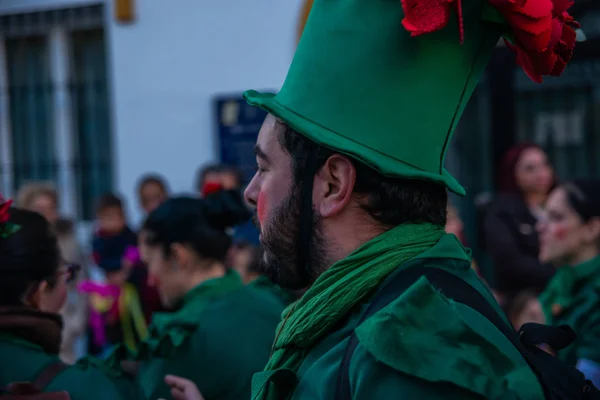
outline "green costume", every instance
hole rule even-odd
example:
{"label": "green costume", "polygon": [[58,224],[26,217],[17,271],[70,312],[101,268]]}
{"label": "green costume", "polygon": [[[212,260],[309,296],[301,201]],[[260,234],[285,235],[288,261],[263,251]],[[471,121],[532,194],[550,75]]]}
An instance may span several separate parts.
{"label": "green costume", "polygon": [[[553,22],[571,34],[574,23],[548,0],[540,7],[531,7],[531,2],[496,0],[412,0],[315,0],[285,83],[278,94],[247,91],[244,95],[249,104],[262,108],[312,141],[366,164],[384,176],[433,181],[460,195],[465,189],[444,169],[444,159],[452,135],[502,33],[510,33],[522,66],[538,81],[545,74],[559,74],[560,67],[551,33]],[[473,310],[445,298],[423,277],[401,296],[357,327],[360,316],[378,289],[411,259],[422,258],[424,263],[455,273],[481,292],[501,312],[470,267],[470,258],[454,236],[446,236],[440,226],[406,224],[381,234],[326,270],[300,300],[285,310],[267,369],[253,378],[253,399],[330,399],[334,397],[335,383],[349,334],[355,329],[360,342],[350,364],[350,383],[354,399],[422,398],[427,399],[477,398],[502,399],[541,399],[539,383],[518,352],[497,328]],[[572,44],[570,39],[562,42],[561,65],[568,61]]]}
{"label": "green costume", "polygon": [[[59,361],[58,352],[60,341],[60,331],[62,327],[59,316],[53,317],[49,314],[38,313],[33,319],[31,313],[19,314],[19,320],[15,319],[15,313],[0,312],[0,370],[0,389],[12,383],[21,382],[33,382],[40,373],[49,365]],[[90,358],[82,361],[61,371],[49,384],[44,390],[48,392],[67,391],[73,400],[128,400],[138,398],[138,393],[129,376],[108,368],[100,361]],[[8,325],[3,323],[10,317],[15,322]],[[32,322],[24,324],[27,319]]]}
{"label": "green costume", "polygon": [[250,287],[251,286],[257,289],[266,293],[271,296],[278,301],[284,306],[287,306],[297,300],[297,298],[294,293],[284,289],[277,285],[273,283],[270,279],[263,275],[262,275],[250,283]]}
{"label": "green costume", "polygon": [[[252,374],[263,369],[268,359],[275,332],[283,307],[279,302],[255,289],[244,285],[236,272],[230,270],[224,277],[206,281],[186,294],[177,312],[155,314],[149,330],[149,339],[141,344],[138,354],[132,359],[141,362],[137,376],[137,383],[145,399],[171,398],[169,389],[164,382],[164,375],[173,374],[187,378],[195,382],[205,399],[241,399],[249,397]],[[109,364],[122,357],[118,350]]]}
{"label": "green costume", "polygon": [[558,326],[563,325],[570,325],[578,335],[577,340],[572,344],[558,353],[558,358],[574,366],[581,359],[600,363],[600,256],[576,266],[565,266],[559,269],[540,298],[543,310],[549,324]]}

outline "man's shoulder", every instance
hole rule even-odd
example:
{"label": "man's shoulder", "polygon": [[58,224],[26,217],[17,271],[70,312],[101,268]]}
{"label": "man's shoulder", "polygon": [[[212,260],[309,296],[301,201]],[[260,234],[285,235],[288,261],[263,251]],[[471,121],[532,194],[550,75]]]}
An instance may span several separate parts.
{"label": "man's shoulder", "polygon": [[401,295],[358,326],[355,331],[359,341],[357,355],[362,351],[375,362],[357,364],[353,357],[352,365],[353,375],[370,374],[369,370],[383,365],[400,376],[437,383],[445,383],[490,398],[507,391],[512,386],[518,386],[520,391],[538,392],[537,381],[516,349],[492,323],[472,308],[449,299],[428,281],[426,277],[421,277]]}

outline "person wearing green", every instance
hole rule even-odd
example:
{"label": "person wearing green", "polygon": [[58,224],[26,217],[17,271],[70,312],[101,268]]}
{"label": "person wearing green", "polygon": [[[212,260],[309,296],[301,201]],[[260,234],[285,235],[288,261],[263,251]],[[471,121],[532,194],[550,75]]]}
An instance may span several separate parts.
{"label": "person wearing green", "polygon": [[141,344],[137,354],[128,354],[122,345],[106,362],[111,365],[120,364],[136,371],[136,385],[145,399],[172,399],[170,388],[163,379],[167,375],[173,375],[190,380],[200,389],[205,399],[240,399],[249,397],[252,374],[263,369],[267,361],[283,305],[258,290],[244,285],[236,271],[226,269],[224,263],[232,240],[225,230],[242,222],[251,216],[239,191],[221,191],[203,199],[183,198],[170,198],[150,214],[143,226],[141,236],[141,254],[149,269],[150,280],[157,288],[163,302],[173,312],[155,313],[149,328],[149,338]]}
{"label": "person wearing green", "polygon": [[0,396],[12,393],[11,385],[22,382],[37,383],[39,390],[46,392],[68,392],[71,400],[127,400],[135,398],[139,395],[129,376],[121,371],[113,371],[94,359],[86,359],[74,365],[61,364],[59,357],[62,323],[59,313],[66,300],[68,283],[76,277],[76,267],[62,262],[56,236],[46,219],[37,213],[16,208],[10,208],[10,202],[5,202],[0,195]]}
{"label": "person wearing green", "polygon": [[562,184],[550,194],[546,207],[547,218],[539,224],[540,242],[540,259],[558,267],[557,273],[539,298],[548,324],[555,325],[569,325],[574,329],[578,336],[576,341],[568,347],[558,352],[557,356],[562,360],[578,368],[596,385],[600,385],[600,180],[579,180]]}
{"label": "person wearing green", "polygon": [[266,293],[277,301],[281,302],[283,306],[287,306],[298,299],[297,294],[291,291],[283,289],[279,286],[273,283],[267,276],[263,275],[260,269],[262,254],[262,249],[247,242],[242,242],[236,244],[232,250],[231,264],[233,269],[239,273],[244,283],[250,285],[255,288]]}
{"label": "person wearing green", "polygon": [[[544,74],[558,75],[571,54],[575,24],[560,4],[553,8],[551,0],[536,8],[525,2],[475,0],[471,1],[385,0],[315,0],[283,87],[278,94],[247,91],[244,95],[249,104],[269,112],[259,133],[255,149],[258,168],[244,195],[256,208],[261,235],[264,268],[276,284],[289,289],[308,289],[301,299],[285,309],[266,370],[253,376],[252,399],[332,399],[337,397],[337,382],[350,336],[355,334],[359,342],[351,355],[348,377],[352,399],[539,399],[544,397],[536,376],[505,335],[486,318],[468,306],[448,298],[423,277],[364,322],[358,323],[376,293],[399,273],[413,266],[434,267],[451,273],[473,287],[499,315],[501,309],[470,267],[471,256],[454,235],[444,233],[448,190],[463,196],[464,189],[443,166],[450,138],[500,36],[505,34],[530,78],[539,81]],[[553,23],[570,37],[550,39]],[[559,55],[554,39],[561,41]]]}

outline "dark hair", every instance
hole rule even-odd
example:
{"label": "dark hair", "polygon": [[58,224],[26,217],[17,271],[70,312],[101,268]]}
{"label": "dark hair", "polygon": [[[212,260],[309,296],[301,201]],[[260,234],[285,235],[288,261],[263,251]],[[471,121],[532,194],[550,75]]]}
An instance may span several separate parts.
{"label": "dark hair", "polygon": [[17,208],[10,208],[7,224],[20,226],[18,230],[11,234],[0,238],[0,305],[7,306],[13,306],[20,305],[26,292],[33,284],[45,281],[52,287],[57,283],[56,273],[60,263],[60,253],[56,237],[51,226],[45,218],[37,213]]}
{"label": "dark hair", "polygon": [[[440,226],[445,226],[447,217],[446,211],[448,196],[445,187],[439,184],[423,180],[387,177],[358,161],[350,158],[356,170],[356,179],[354,187],[354,192],[365,197],[365,201],[361,204],[361,208],[383,227],[390,228],[405,223],[429,223]],[[318,145],[295,131],[286,124],[280,123],[286,128],[281,131],[279,139],[281,145],[292,158],[292,165],[295,183],[295,187],[299,188],[304,178],[304,171],[309,155],[316,147],[318,156],[317,170],[321,168],[329,157],[338,152]]]}
{"label": "dark hair", "polygon": [[148,174],[143,176],[139,179],[137,187],[138,189],[138,196],[141,197],[143,189],[147,186],[153,184],[159,186],[161,190],[165,193],[169,192],[167,183],[165,179],[161,176],[157,174]]}
{"label": "dark hair", "polygon": [[505,193],[522,194],[521,190],[518,185],[516,178],[516,167],[523,154],[527,151],[533,149],[544,151],[539,145],[527,142],[523,142],[516,145],[509,149],[502,159],[498,178],[499,188],[501,192]]}
{"label": "dark hair", "polygon": [[96,209],[96,213],[100,213],[109,209],[113,208],[117,208],[123,211],[123,203],[121,199],[116,195],[108,193],[104,195],[98,200]]}
{"label": "dark hair", "polygon": [[570,206],[581,218],[585,222],[589,221],[591,218],[600,217],[600,180],[573,180],[568,182],[563,183],[560,187],[564,189],[566,193],[567,200]]}
{"label": "dark hair", "polygon": [[243,171],[238,167],[233,165],[221,164],[211,164],[202,168],[199,172],[197,177],[196,186],[197,191],[201,191],[205,184],[207,175],[211,173],[225,173],[232,174],[239,186],[242,186],[244,182],[244,178]]}
{"label": "dark hair", "polygon": [[147,244],[151,246],[162,246],[166,256],[170,254],[171,244],[178,243],[188,245],[203,258],[224,261],[232,242],[231,236],[225,230],[247,221],[251,215],[245,204],[240,192],[234,190],[218,192],[203,199],[184,197],[171,198],[149,214],[142,228],[147,234]]}

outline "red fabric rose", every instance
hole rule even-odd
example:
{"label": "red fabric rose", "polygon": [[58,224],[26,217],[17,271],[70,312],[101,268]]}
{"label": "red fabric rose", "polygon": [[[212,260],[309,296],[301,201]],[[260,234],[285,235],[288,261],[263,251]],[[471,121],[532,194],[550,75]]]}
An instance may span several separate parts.
{"label": "red fabric rose", "polygon": [[464,39],[464,32],[461,0],[401,0],[404,16],[402,23],[405,29],[413,36],[417,36],[437,31],[444,28],[448,24],[453,8],[457,15],[459,27],[460,42],[462,43]]}
{"label": "red fabric rose", "polygon": [[572,56],[576,38],[575,29],[579,26],[567,12],[568,8],[573,4],[573,0],[488,0],[502,14],[511,28],[514,36],[513,42],[508,44],[517,54],[517,62],[534,82],[541,83],[543,75],[560,76]]}
{"label": "red fabric rose", "polygon": [[7,222],[10,216],[9,214],[9,210],[12,204],[12,200],[7,200],[9,201],[4,202],[3,198],[0,195],[0,224],[3,224]]}

